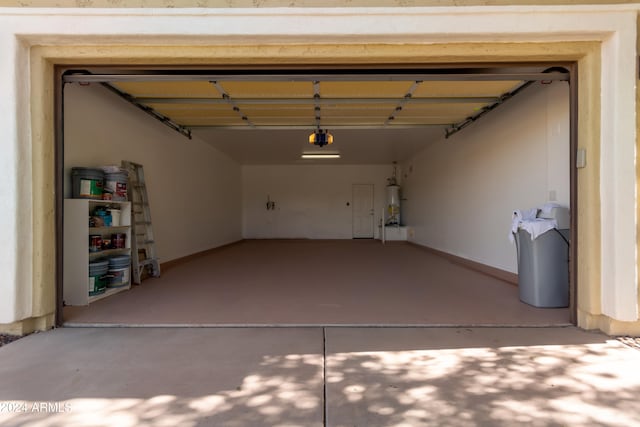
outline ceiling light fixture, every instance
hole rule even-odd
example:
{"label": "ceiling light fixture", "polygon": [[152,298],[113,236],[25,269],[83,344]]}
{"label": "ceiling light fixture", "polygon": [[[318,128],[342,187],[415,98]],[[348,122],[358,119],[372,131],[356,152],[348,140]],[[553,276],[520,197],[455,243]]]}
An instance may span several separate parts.
{"label": "ceiling light fixture", "polygon": [[338,159],[341,157],[340,154],[336,153],[303,153],[301,156],[302,159]]}
{"label": "ceiling light fixture", "polygon": [[309,135],[309,143],[321,147],[333,143],[333,135],[326,130],[323,130],[319,128],[315,131]]}

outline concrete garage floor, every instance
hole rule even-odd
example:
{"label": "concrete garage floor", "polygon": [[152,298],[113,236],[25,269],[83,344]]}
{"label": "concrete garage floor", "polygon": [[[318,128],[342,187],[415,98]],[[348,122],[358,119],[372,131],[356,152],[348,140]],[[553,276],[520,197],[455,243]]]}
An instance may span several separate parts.
{"label": "concrete garage floor", "polygon": [[64,307],[64,319],[67,326],[139,325],[152,326],[178,325],[187,326],[370,326],[374,325],[419,326],[553,326],[570,324],[569,309],[536,308],[519,301],[518,288],[508,283],[469,269],[406,242],[381,243],[373,240],[249,240],[228,246],[164,270],[161,277],[143,281],[141,285],[86,306]]}
{"label": "concrete garage floor", "polygon": [[66,328],[32,335],[0,348],[0,425],[7,426],[215,426],[452,426],[572,425],[640,426],[640,351],[604,335],[567,328]]}

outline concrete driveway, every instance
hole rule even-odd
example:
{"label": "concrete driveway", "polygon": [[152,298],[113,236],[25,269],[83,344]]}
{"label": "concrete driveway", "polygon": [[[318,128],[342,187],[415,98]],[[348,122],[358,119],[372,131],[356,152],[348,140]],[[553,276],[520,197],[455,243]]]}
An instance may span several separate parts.
{"label": "concrete driveway", "polygon": [[287,426],[511,426],[515,425],[640,426],[640,351],[604,335],[566,328],[316,328],[67,328],[36,334],[0,348],[0,426],[109,426]]}

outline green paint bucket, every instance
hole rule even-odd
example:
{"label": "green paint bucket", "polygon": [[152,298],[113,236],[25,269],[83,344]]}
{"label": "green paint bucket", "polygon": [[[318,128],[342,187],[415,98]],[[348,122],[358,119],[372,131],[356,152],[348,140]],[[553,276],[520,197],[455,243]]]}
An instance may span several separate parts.
{"label": "green paint bucket", "polygon": [[107,275],[108,271],[108,260],[103,261],[89,262],[89,269],[88,286],[89,296],[93,296],[101,294],[106,291],[108,279]]}
{"label": "green paint bucket", "polygon": [[104,172],[99,169],[95,169],[80,167],[74,167],[71,172],[72,182],[72,198],[97,199],[102,199],[103,195],[104,177]]}

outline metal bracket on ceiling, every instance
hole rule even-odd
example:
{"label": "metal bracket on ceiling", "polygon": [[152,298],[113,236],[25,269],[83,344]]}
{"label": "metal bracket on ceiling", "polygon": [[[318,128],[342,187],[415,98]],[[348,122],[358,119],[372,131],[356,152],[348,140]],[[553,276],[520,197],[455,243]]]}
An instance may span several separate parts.
{"label": "metal bracket on ceiling", "polygon": [[186,127],[174,122],[173,120],[152,108],[139,102],[135,97],[123,91],[108,83],[104,82],[100,84],[128,102],[140,109],[165,125],[189,139],[192,139],[191,130]]}
{"label": "metal bracket on ceiling", "polygon": [[232,106],[233,111],[237,113],[245,123],[247,123],[250,127],[254,127],[254,125],[250,119],[242,112],[240,108],[237,104],[225,90],[217,81],[210,81],[210,82],[220,94],[225,102]]}
{"label": "metal bracket on ceiling", "polygon": [[[191,140],[192,138],[191,129],[174,122],[173,120],[150,107],[142,103],[135,97],[117,88],[108,82],[97,80],[95,82],[100,84],[110,91],[162,123],[177,132]],[[80,70],[68,70],[62,77],[62,83],[64,84],[76,82],[80,84],[89,84],[92,80],[83,80],[84,77],[92,78],[92,73],[86,70]]]}
{"label": "metal bracket on ceiling", "polygon": [[466,118],[462,121],[452,125],[448,128],[445,129],[445,139],[447,139],[453,135],[479,119],[517,94],[535,82],[533,81],[527,81],[522,84],[510,92],[506,93],[499,97],[497,101],[482,108],[475,114]]}
{"label": "metal bracket on ceiling", "polygon": [[320,97],[321,99],[320,90],[320,82],[316,80],[317,81],[313,81],[313,91],[314,113],[315,117],[316,125],[319,131],[321,124],[321,114]]}
{"label": "metal bracket on ceiling", "polygon": [[388,117],[385,121],[384,124],[385,127],[389,125],[391,121],[395,120],[396,116],[403,109],[405,104],[411,100],[414,93],[419,86],[422,82],[422,80],[417,80],[412,84],[403,98],[399,101],[394,110]]}
{"label": "metal bracket on ceiling", "polygon": [[[456,124],[452,124],[449,128],[445,129],[445,139],[446,139],[468,126],[516,95],[534,83],[538,81],[548,84],[554,81],[569,81],[570,74],[564,67],[551,67],[538,74],[538,78],[531,78],[526,81],[513,90],[502,95],[493,103],[484,107],[477,113]],[[548,78],[544,78],[547,76],[551,76]]]}

